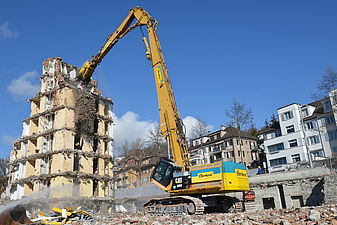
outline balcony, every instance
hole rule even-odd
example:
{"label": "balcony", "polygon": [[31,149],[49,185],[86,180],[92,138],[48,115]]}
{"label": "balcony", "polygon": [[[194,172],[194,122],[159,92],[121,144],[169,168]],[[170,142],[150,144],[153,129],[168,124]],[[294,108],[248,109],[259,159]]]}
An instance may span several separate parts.
{"label": "balcony", "polygon": [[202,157],[200,155],[202,154],[199,153],[190,153],[189,156],[190,154],[190,158],[197,157]]}
{"label": "balcony", "polygon": [[212,148],[210,152],[211,153],[215,154],[221,152],[221,149],[219,148]]}

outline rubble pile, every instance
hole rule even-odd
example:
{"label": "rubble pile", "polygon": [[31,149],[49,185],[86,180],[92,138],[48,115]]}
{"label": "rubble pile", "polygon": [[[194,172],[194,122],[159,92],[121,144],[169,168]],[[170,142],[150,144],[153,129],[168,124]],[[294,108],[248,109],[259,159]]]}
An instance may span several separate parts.
{"label": "rubble pile", "polygon": [[329,224],[337,225],[337,205],[328,205],[316,207],[306,207],[293,209],[273,210],[266,210],[255,212],[234,213],[222,214],[188,215],[175,217],[173,216],[166,216],[154,217],[139,215],[134,215],[118,213],[104,216],[97,216],[95,222],[90,223],[88,222],[78,222],[72,223],[78,225],[90,225],[94,224],[98,225],[123,224],[148,224],[157,225],[172,224],[176,225],[181,224],[192,225],[221,224],[239,224],[243,225],[266,224],[288,225],[293,224],[303,224],[307,225],[320,224],[320,225]]}

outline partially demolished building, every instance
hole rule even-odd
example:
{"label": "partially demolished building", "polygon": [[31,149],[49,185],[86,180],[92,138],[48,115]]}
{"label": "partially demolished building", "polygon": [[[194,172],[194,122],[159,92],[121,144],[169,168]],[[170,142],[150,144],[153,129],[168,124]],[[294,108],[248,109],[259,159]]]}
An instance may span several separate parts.
{"label": "partially demolished building", "polygon": [[113,185],[112,178],[113,156],[112,122],[112,103],[111,99],[103,97],[97,88],[97,84],[93,79],[88,85],[83,85],[78,78],[78,68],[63,62],[61,58],[49,58],[43,62],[41,81],[41,88],[38,94],[29,100],[31,104],[31,113],[29,117],[23,120],[23,129],[21,138],[16,141],[11,152],[8,172],[9,182],[7,193],[11,199],[18,199],[38,192],[45,189],[66,185],[71,185],[71,191],[59,197],[108,197],[112,195]]}

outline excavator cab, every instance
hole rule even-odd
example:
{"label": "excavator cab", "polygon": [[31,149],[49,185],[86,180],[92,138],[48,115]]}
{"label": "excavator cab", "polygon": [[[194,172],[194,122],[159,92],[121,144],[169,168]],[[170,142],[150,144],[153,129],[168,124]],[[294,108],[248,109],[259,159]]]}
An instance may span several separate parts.
{"label": "excavator cab", "polygon": [[152,179],[160,184],[165,187],[168,187],[171,182],[173,178],[173,173],[177,171],[180,171],[181,169],[179,166],[170,160],[166,158],[161,158],[159,162],[156,165],[151,175],[151,181]]}

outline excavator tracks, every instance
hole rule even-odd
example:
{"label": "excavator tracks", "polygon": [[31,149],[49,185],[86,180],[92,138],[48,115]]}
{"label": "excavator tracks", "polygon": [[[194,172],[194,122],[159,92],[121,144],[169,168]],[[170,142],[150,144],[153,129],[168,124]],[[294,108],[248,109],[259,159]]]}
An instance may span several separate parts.
{"label": "excavator tracks", "polygon": [[198,198],[193,197],[189,196],[176,196],[174,197],[170,197],[158,199],[153,199],[148,202],[144,204],[143,211],[145,215],[159,216],[166,215],[173,215],[194,214],[199,215],[204,213],[205,207],[203,201]]}

